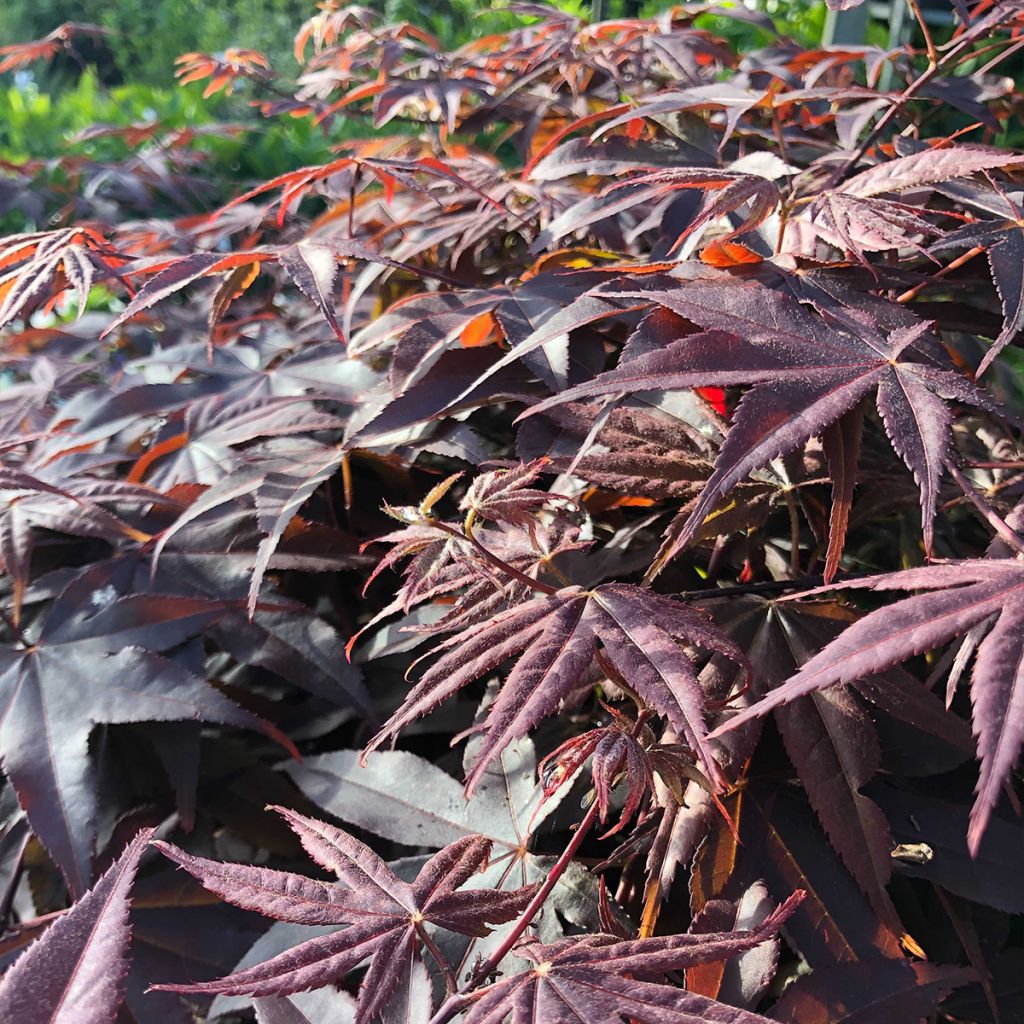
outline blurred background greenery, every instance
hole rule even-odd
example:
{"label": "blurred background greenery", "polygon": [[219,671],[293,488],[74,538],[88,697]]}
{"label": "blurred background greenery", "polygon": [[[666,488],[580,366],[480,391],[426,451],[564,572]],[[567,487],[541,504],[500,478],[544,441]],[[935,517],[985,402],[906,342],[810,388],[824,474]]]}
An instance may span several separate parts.
{"label": "blurred background greenery", "polygon": [[[300,25],[317,11],[315,0],[85,0],[0,0],[0,46],[39,39],[66,21],[98,24],[110,34],[100,38],[76,37],[77,61],[65,56],[0,75],[0,160],[15,163],[73,153],[90,160],[120,159],[129,154],[127,145],[119,136],[79,137],[95,125],[123,125],[158,121],[167,129],[204,126],[223,120],[260,128],[234,137],[201,136],[191,145],[207,156],[207,178],[224,183],[265,179],[300,165],[327,160],[332,142],[367,132],[365,122],[336,120],[328,138],[307,119],[280,117],[262,121],[249,104],[244,86],[236,95],[201,98],[205,82],[183,87],[174,84],[174,59],[184,52],[217,53],[230,46],[258,50],[266,55],[279,78],[292,81],[301,71],[292,54],[294,36]],[[523,18],[479,0],[372,0],[366,5],[379,11],[387,21],[409,21],[431,30],[445,49],[453,49],[475,36],[506,30],[523,23]],[[780,31],[807,46],[820,42],[826,11],[821,0],[756,0],[757,6],[772,17]],[[701,26],[729,39],[741,52],[771,43],[771,35],[749,23],[705,14]],[[597,0],[603,18],[656,15],[672,6],[671,0]],[[555,0],[558,8],[589,18],[592,0]]]}
{"label": "blurred background greenery", "polygon": [[[229,46],[262,50],[280,74],[294,69],[291,43],[298,25],[317,11],[312,0],[101,0],[4,0],[0,5],[0,44],[43,37],[58,24],[68,21],[95,23],[113,33],[108,44],[88,55],[98,67],[100,79],[109,86],[127,81],[165,87],[173,83],[173,60],[184,51],[217,52]],[[381,12],[387,21],[411,21],[432,31],[446,48],[454,48],[475,35],[507,29],[522,21],[484,0],[370,0],[364,5]],[[757,6],[769,13],[783,31],[807,43],[819,38],[825,15],[822,0],[758,0]],[[673,6],[669,0],[598,0],[603,18],[650,16]],[[587,17],[591,0],[555,0],[555,6]],[[729,32],[749,33],[751,45],[764,42],[758,29],[728,21]],[[68,69],[59,66],[48,74],[56,77]],[[715,19],[725,26],[726,19]]]}

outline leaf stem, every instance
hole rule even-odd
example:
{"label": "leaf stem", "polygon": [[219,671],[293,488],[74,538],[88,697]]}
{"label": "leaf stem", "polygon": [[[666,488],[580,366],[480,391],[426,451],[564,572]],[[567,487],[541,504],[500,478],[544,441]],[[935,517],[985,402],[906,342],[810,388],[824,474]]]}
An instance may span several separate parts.
{"label": "leaf stem", "polygon": [[985,251],[984,247],[977,246],[964,253],[930,276],[897,297],[895,301],[900,304],[904,304],[916,298],[919,293],[935,281],[943,278],[975,257]]}
{"label": "leaf stem", "polygon": [[800,575],[800,522],[798,506],[793,488],[786,488],[784,492],[785,501],[789,515],[791,552],[790,553],[790,572],[794,578]]}
{"label": "leaf stem", "polygon": [[27,647],[32,646],[17,622],[6,609],[0,606],[0,618],[12,633],[18,642]]}
{"label": "leaf stem", "polygon": [[444,978],[447,991],[453,995],[458,989],[457,980],[445,955],[421,923],[416,923],[416,931],[419,937],[441,971]]}
{"label": "leaf stem", "polygon": [[595,799],[567,846],[513,928],[500,945],[474,972],[466,986],[462,991],[449,996],[431,1019],[430,1024],[447,1024],[458,1013],[467,997],[482,981],[493,973],[504,958],[520,938],[544,904],[551,892],[571,863],[576,852],[596,820],[599,806]]}
{"label": "leaf stem", "polygon": [[471,532],[465,533],[439,520],[428,518],[427,522],[432,526],[452,536],[462,540],[468,540],[482,557],[492,565],[513,578],[544,594],[551,595],[558,592],[558,588],[529,576],[509,564],[483,546]]}
{"label": "leaf stem", "polygon": [[[760,594],[782,593],[791,590],[809,590],[825,585],[824,575],[817,574],[786,580],[771,580],[725,587],[710,587],[679,591],[672,595],[677,598],[699,600],[703,599],[722,598]],[[844,574],[843,579],[850,580],[878,575],[874,572]]]}
{"label": "leaf stem", "polygon": [[930,29],[923,16],[917,0],[907,0],[907,3],[922,33],[926,48],[930,67],[939,64],[938,55]]}
{"label": "leaf stem", "polygon": [[826,189],[836,188],[856,167],[859,162],[885,129],[896,117],[907,103],[942,70],[969,48],[973,40],[968,38],[955,45],[938,61],[930,60],[929,66],[916,77],[895,100],[848,159],[839,167],[826,184]]}

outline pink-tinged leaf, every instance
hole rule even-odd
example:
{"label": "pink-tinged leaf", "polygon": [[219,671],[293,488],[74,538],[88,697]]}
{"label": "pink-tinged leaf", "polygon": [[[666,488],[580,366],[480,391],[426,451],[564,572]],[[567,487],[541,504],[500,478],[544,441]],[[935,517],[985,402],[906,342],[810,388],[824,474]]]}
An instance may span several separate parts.
{"label": "pink-tinged leaf", "polygon": [[888,200],[853,196],[841,191],[831,191],[819,196],[810,207],[810,217],[824,239],[851,253],[874,273],[866,257],[867,252],[904,248],[912,248],[922,251],[922,243],[939,233],[938,229],[911,208]]}
{"label": "pink-tinged leaf", "polygon": [[78,317],[84,313],[89,292],[98,271],[103,279],[116,278],[129,289],[119,269],[129,258],[116,253],[94,229],[87,227],[70,227],[54,231],[17,234],[6,238],[0,246],[0,328],[19,318],[26,318],[49,297],[48,291],[58,274],[62,273],[65,282],[77,291]]}
{"label": "pink-tinged leaf", "polygon": [[483,473],[473,481],[459,505],[460,510],[477,517],[495,522],[504,522],[529,528],[537,522],[537,514],[547,506],[573,506],[572,500],[528,485],[536,481],[545,470],[545,461],[539,461],[531,464],[521,464],[510,469],[501,469]]}
{"label": "pink-tinged leaf", "polygon": [[971,145],[955,145],[943,148],[930,149],[874,166],[850,178],[842,187],[842,192],[861,197],[869,197],[902,191],[943,182],[955,177],[964,177],[975,173],[1004,167],[1015,168],[1024,164],[1024,156],[1015,155],[1002,149]]}
{"label": "pink-tinged leaf", "polygon": [[104,335],[108,334],[128,320],[196,281],[211,274],[227,271],[239,266],[263,261],[271,257],[264,252],[254,250],[228,254],[217,252],[199,252],[175,261],[150,279],[127,306],[104,330]]}
{"label": "pink-tinged leaf", "polygon": [[488,987],[471,1006],[465,1018],[466,1024],[499,1024],[509,1018],[516,1024],[619,1024],[625,1015],[649,1024],[765,1024],[766,1018],[669,985],[650,980],[671,971],[732,958],[771,940],[800,903],[804,893],[798,892],[755,927],[739,931],[669,936],[622,941],[618,936],[598,934],[547,944],[526,942],[515,948],[515,954],[532,965],[529,969]]}
{"label": "pink-tinged leaf", "polygon": [[316,304],[339,340],[346,341],[345,336],[336,314],[332,295],[338,271],[338,261],[334,250],[330,246],[305,242],[300,242],[280,252],[279,261],[300,290]]}
{"label": "pink-tinged leaf", "polygon": [[266,961],[219,980],[191,985],[159,985],[154,987],[168,991],[282,996],[335,984],[364,961],[371,961],[359,991],[355,1022],[362,1024],[385,1017],[394,998],[416,982],[421,930],[424,923],[466,935],[488,935],[491,925],[514,920],[534,894],[535,885],[514,891],[460,890],[470,877],[486,866],[492,842],[478,835],[463,836],[427,860],[413,884],[402,882],[375,852],[342,830],[284,808],[275,808],[295,831],[310,857],[338,876],[339,883],[315,881],[295,874],[237,864],[224,864],[192,856],[166,843],[158,844],[161,850],[224,900],[280,920],[304,924],[349,924],[349,928],[312,938]]}
{"label": "pink-tinged leaf", "polygon": [[449,638],[437,647],[442,654],[409,693],[404,704],[367,746],[369,752],[396,735],[400,730],[512,656],[517,660],[489,711],[478,758],[466,781],[470,793],[489,765],[511,741],[520,738],[553,712],[582,682],[601,644],[610,663],[649,705],[669,720],[700,757],[705,773],[720,787],[725,781],[705,739],[704,707],[706,700],[692,664],[677,644],[678,638],[723,655],[745,668],[747,662],[740,650],[698,612],[677,601],[634,586],[607,584],[588,592],[570,586],[551,594],[541,594],[490,620]]}
{"label": "pink-tinged leaf", "polygon": [[0,1019],[21,1024],[111,1024],[124,998],[129,961],[129,895],[140,860],[153,835],[153,830],[143,830],[89,891],[35,941],[0,980]]}
{"label": "pink-tinged leaf", "polygon": [[683,337],[661,348],[621,360],[619,367],[531,407],[523,416],[537,415],[556,405],[591,397],[707,386],[755,385],[742,400],[716,460],[715,470],[683,529],[670,537],[655,563],[652,575],[694,539],[703,522],[732,487],[752,472],[799,448],[812,436],[823,433],[854,408],[867,393],[877,389],[877,405],[892,444],[912,472],[919,487],[926,549],[930,552],[939,480],[950,450],[952,415],[944,401],[963,401],[996,413],[1000,408],[992,397],[953,369],[919,361],[914,357],[938,358],[926,339],[928,325],[920,322],[889,331],[837,306],[821,317],[786,294],[754,284],[700,283],[684,283],[671,290],[608,293],[621,301],[643,297],[709,330]]}

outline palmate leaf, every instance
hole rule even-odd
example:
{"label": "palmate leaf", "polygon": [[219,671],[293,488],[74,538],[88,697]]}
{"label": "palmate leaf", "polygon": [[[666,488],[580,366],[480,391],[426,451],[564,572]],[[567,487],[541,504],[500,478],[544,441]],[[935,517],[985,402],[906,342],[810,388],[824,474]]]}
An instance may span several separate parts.
{"label": "palmate leaf", "polygon": [[[831,843],[881,919],[894,934],[902,936],[905,930],[886,890],[891,875],[891,838],[886,820],[880,808],[860,791],[874,775],[882,762],[880,744],[867,708],[858,700],[854,687],[838,686],[827,692],[811,694],[807,699],[775,709],[773,717],[793,766]],[[765,602],[756,633],[747,651],[758,669],[753,689],[755,698],[764,693],[764,685],[781,686],[800,666],[839,632],[844,618],[841,608]],[[944,728],[947,717],[938,698],[912,678],[892,677],[878,680],[877,690],[900,689],[907,703],[911,702],[923,728],[934,719]]]}
{"label": "palmate leaf", "polygon": [[[220,479],[199,497],[160,535],[152,553],[155,567],[172,537],[201,517],[251,495],[255,507],[258,530],[263,535],[253,563],[247,606],[250,619],[254,616],[265,575],[286,531],[303,505],[317,489],[336,473],[344,461],[345,453],[341,448],[305,443],[302,448],[288,457],[267,457],[260,463],[244,465]],[[320,423],[330,419],[315,413],[308,414]],[[285,421],[289,421],[292,414],[286,414]]]}
{"label": "palmate leaf", "polygon": [[894,448],[914,475],[919,488],[925,544],[930,552],[940,475],[950,456],[952,413],[945,400],[965,402],[996,413],[1000,408],[993,398],[948,364],[927,334],[928,325],[920,322],[892,330],[856,312],[833,307],[820,316],[782,293],[756,285],[688,283],[671,290],[618,293],[623,300],[643,297],[708,330],[684,335],[667,346],[627,360],[614,370],[533,406],[524,415],[534,415],[554,405],[587,397],[716,385],[756,384],[741,400],[712,474],[684,529],[664,547],[658,565],[663,565],[694,538],[700,526],[728,491],[755,470],[803,445],[811,437],[825,432],[875,390],[879,414]]}
{"label": "palmate leaf", "polygon": [[[698,965],[687,970],[687,990],[743,1008],[755,1007],[775,978],[782,944],[780,938],[776,937],[746,951],[727,961]],[[776,907],[761,880],[749,886],[736,900],[717,899],[708,901],[695,916],[688,931],[693,934],[744,930],[761,924]]]}
{"label": "palmate leaf", "polygon": [[699,212],[671,246],[673,250],[687,237],[705,225],[749,205],[739,224],[723,238],[730,239],[755,227],[774,209],[780,198],[777,184],[766,178],[731,170],[699,168],[652,169],[611,185],[599,196],[585,198],[553,221],[538,239],[535,249],[590,226],[597,221],[616,216],[643,203],[671,200],[677,191],[691,189],[705,189],[705,199]]}
{"label": "palmate leaf", "polygon": [[[288,767],[288,774],[310,799],[336,817],[392,841],[404,844],[414,835],[417,844],[433,849],[477,833],[493,843],[488,866],[468,883],[471,888],[507,891],[545,880],[555,859],[532,851],[534,834],[563,805],[570,786],[546,796],[536,779],[534,746],[528,738],[506,747],[490,765],[468,801],[459,782],[451,775],[408,751],[380,751],[369,754],[363,767],[357,750],[343,750],[307,759]],[[568,928],[593,930],[600,927],[597,878],[575,860],[553,888],[533,922],[538,940],[549,943],[564,937]],[[465,940],[454,936],[438,936],[441,947],[458,977],[478,959],[496,951],[513,925],[499,925],[488,937]],[[476,737],[468,743],[462,763],[471,767],[479,741]],[[507,973],[523,966],[508,954],[498,966]]]}
{"label": "palmate leaf", "polygon": [[74,50],[74,40],[78,37],[92,37],[97,38],[107,34],[108,30],[94,24],[75,22],[66,22],[59,25],[44,37],[40,39],[17,43],[0,47],[0,73],[20,68],[37,60],[50,60],[63,51],[69,49]]}
{"label": "palmate leaf", "polygon": [[94,771],[89,759],[88,740],[94,725],[150,721],[205,721],[259,729],[294,752],[291,742],[267,722],[238,707],[203,680],[163,653],[199,634],[227,612],[225,602],[143,593],[119,599],[111,588],[95,589],[87,582],[72,582],[53,606],[33,646],[7,646],[0,654],[0,754],[3,770],[16,789],[34,831],[62,870],[73,894],[80,895],[89,886],[97,804]]}
{"label": "palmate leaf", "polygon": [[974,145],[954,145],[931,148],[886,162],[880,163],[851,177],[842,187],[842,192],[859,197],[870,197],[900,192],[999,168],[1017,168],[1024,164],[1024,157],[999,148]]}
{"label": "palmate leaf", "polygon": [[709,901],[725,898],[763,879],[770,896],[779,903],[795,889],[805,890],[806,896],[787,924],[787,940],[813,970],[840,962],[902,957],[898,936],[892,933],[879,918],[826,839],[801,791],[787,781],[773,785],[750,777],[744,785],[721,798],[734,826],[718,816],[709,819],[702,832],[688,881],[694,913],[700,913]]}
{"label": "palmate leaf", "polygon": [[50,298],[49,290],[55,278],[61,285],[60,291],[70,287],[76,291],[79,317],[84,312],[91,287],[98,273],[101,280],[114,277],[127,286],[118,268],[127,262],[127,257],[117,253],[97,231],[88,227],[75,227],[53,231],[8,236],[0,247],[0,328],[20,317],[24,317],[43,301]]}
{"label": "palmate leaf", "polygon": [[621,584],[605,584],[588,591],[574,585],[539,595],[444,641],[436,650],[442,653],[411,691],[400,709],[366,747],[368,751],[395,737],[402,728],[510,658],[517,660],[488,713],[483,741],[476,763],[467,778],[467,792],[471,792],[487,767],[508,743],[521,737],[547,717],[582,684],[600,645],[605,659],[641,700],[668,719],[703,763],[706,775],[719,785],[724,781],[714,756],[705,741],[705,697],[692,662],[680,649],[676,637],[747,666],[744,654],[700,613],[677,601],[642,588]]}
{"label": "palmate leaf", "polygon": [[458,508],[469,516],[498,523],[505,523],[529,529],[537,522],[537,514],[547,506],[572,506],[572,499],[531,487],[545,470],[545,461],[540,461],[482,473],[472,482]]}
{"label": "palmate leaf", "polygon": [[792,678],[718,728],[718,732],[729,730],[776,707],[839,682],[852,682],[882,671],[906,659],[939,646],[980,626],[985,634],[977,647],[971,683],[973,722],[981,768],[968,835],[969,848],[976,854],[1001,788],[1019,756],[1024,737],[1024,564],[1016,558],[971,560],[934,565],[846,583],[841,586],[876,590],[922,590],[926,592],[874,611],[851,626],[808,661]]}
{"label": "palmate leaf", "polygon": [[486,865],[492,842],[480,836],[464,836],[428,859],[412,884],[404,882],[372,850],[340,829],[284,808],[275,808],[295,831],[308,854],[323,867],[337,874],[340,884],[312,880],[299,875],[238,864],[225,864],[192,856],[169,844],[157,844],[163,852],[226,901],[280,920],[303,925],[350,925],[345,929],[309,940],[273,958],[220,980],[193,985],[154,986],[171,991],[260,995],[285,995],[333,984],[369,958],[370,964],[360,988],[355,1024],[366,1024],[383,1016],[393,995],[419,960],[419,945],[425,923],[469,936],[485,936],[491,925],[511,920],[523,910],[536,888],[532,886],[510,892],[490,890],[457,891]]}
{"label": "palmate leaf", "polygon": [[719,933],[690,934],[622,941],[618,936],[596,934],[549,944],[526,942],[517,947],[516,954],[532,964],[531,969],[491,986],[476,998],[465,1017],[465,1024],[619,1024],[625,1015],[641,1024],[761,1024],[767,1019],[687,991],[647,979],[700,964],[731,958],[772,939],[802,899],[804,893],[798,891],[760,924],[750,930]]}
{"label": "palmate leaf", "polygon": [[830,239],[852,254],[862,263],[868,266],[865,252],[908,247],[920,250],[924,241],[939,233],[939,229],[923,218],[915,208],[880,198],[853,196],[841,191],[828,191],[818,196],[810,206],[809,217],[816,228],[824,228],[818,233],[835,236]]}
{"label": "palmate leaf", "polygon": [[281,437],[337,431],[344,427],[344,421],[315,408],[310,400],[303,395],[267,396],[258,388],[251,393],[229,398],[221,394],[194,400],[177,416],[171,417],[148,450],[134,465],[129,475],[130,480],[146,479],[150,486],[165,490],[179,483],[215,484],[230,473],[239,459],[236,450],[248,442],[261,438]]}
{"label": "palmate leaf", "polygon": [[140,861],[154,833],[149,829],[141,831],[96,884],[37,940],[22,955],[0,981],[0,1019],[21,1024],[108,1024],[113,1021],[125,996],[131,929],[129,925],[129,893]]}

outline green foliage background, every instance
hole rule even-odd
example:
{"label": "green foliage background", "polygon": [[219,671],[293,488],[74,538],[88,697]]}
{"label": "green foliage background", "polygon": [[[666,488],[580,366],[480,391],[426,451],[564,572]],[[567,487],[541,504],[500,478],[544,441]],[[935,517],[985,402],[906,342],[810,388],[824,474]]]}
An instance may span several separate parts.
{"label": "green foliage background", "polygon": [[[107,51],[100,54],[101,75],[113,85],[117,79],[166,86],[173,84],[173,60],[182,53],[192,51],[215,52],[230,46],[257,49],[267,54],[278,73],[289,74],[295,67],[291,54],[293,36],[298,25],[317,10],[313,0],[78,0],[1,0],[0,5],[0,45],[42,37],[60,23],[74,21],[98,24],[112,32]],[[520,20],[485,0],[366,0],[366,6],[379,10],[387,21],[411,21],[431,29],[446,48],[456,47],[475,34],[506,29]],[[759,5],[774,17],[783,31],[810,42],[820,37],[825,5],[818,0],[761,0]],[[603,17],[650,16],[672,6],[671,0],[603,0]],[[764,44],[763,34],[738,22],[716,19],[729,33],[750,32],[750,45]],[[590,10],[589,0],[554,0],[556,7],[585,16]]]}
{"label": "green foliage background", "polygon": [[[0,160],[14,163],[72,153],[94,160],[116,160],[130,155],[126,145],[116,137],[80,141],[77,134],[96,124],[122,125],[159,120],[168,130],[218,121],[240,123],[248,129],[238,137],[200,137],[192,145],[207,155],[202,178],[224,200],[248,185],[302,165],[325,162],[334,142],[373,130],[364,121],[337,120],[327,137],[306,119],[262,119],[248,103],[252,93],[244,83],[234,96],[201,97],[205,82],[179,88],[174,79],[174,59],[185,51],[218,52],[233,45],[265,52],[280,79],[291,80],[301,71],[292,54],[295,31],[318,8],[312,0],[0,0],[0,45],[42,38],[64,21],[99,24],[111,34],[95,46],[84,36],[74,42],[86,69],[67,58],[33,64],[20,71],[0,76]],[[447,50],[488,32],[502,32],[523,23],[523,18],[482,0],[364,0],[390,22],[409,21],[429,29]],[[825,10],[823,0],[758,0],[759,7],[772,17],[780,31],[806,45],[815,45],[821,38]],[[771,36],[750,23],[709,15],[701,17],[702,27],[725,37],[740,51],[771,44]],[[603,0],[602,17],[651,16],[673,6],[672,0]],[[591,0],[548,0],[568,12],[589,18]],[[26,223],[11,230],[33,229]]]}

